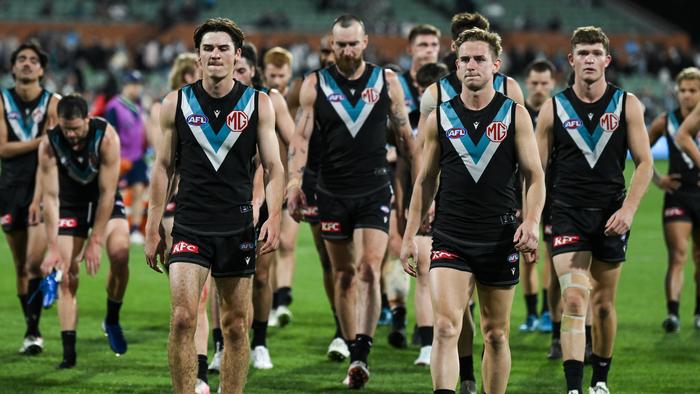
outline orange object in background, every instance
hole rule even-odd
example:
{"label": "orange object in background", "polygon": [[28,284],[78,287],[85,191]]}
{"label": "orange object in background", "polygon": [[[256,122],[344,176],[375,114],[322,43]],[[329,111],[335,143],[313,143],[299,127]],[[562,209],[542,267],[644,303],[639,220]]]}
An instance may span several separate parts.
{"label": "orange object in background", "polygon": [[120,171],[119,169],[120,174],[120,178],[124,176],[133,166],[133,164],[130,160],[123,158],[121,158],[120,163]]}
{"label": "orange object in background", "polygon": [[[144,207],[143,216],[141,224],[139,230],[143,234],[145,234],[145,228],[147,219],[148,207],[148,199],[144,199],[143,203]],[[131,207],[132,202],[132,198],[131,191],[127,189],[121,189],[120,191],[122,195],[125,207]],[[131,216],[127,214],[127,219],[129,222],[129,226],[131,229]],[[129,208],[129,212],[131,211]]]}

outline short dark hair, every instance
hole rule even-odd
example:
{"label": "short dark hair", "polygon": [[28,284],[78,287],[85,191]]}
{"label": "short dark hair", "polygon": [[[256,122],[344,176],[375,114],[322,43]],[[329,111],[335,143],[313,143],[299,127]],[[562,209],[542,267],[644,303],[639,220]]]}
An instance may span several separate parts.
{"label": "short dark hair", "polygon": [[532,71],[541,72],[550,71],[551,75],[554,76],[556,69],[553,63],[546,59],[537,59],[532,62],[526,67],[525,72],[525,77],[529,76]]}
{"label": "short dark hair", "polygon": [[487,18],[480,14],[475,12],[476,13],[460,13],[453,16],[451,24],[451,31],[453,40],[456,41],[459,36],[463,31],[474,28],[477,28],[488,31],[490,27],[490,24]]}
{"label": "short dark hair", "polygon": [[244,38],[244,34],[240,28],[230,19],[217,17],[219,18],[210,18],[196,28],[194,32],[194,41],[195,49],[199,50],[202,39],[205,34],[211,32],[225,32],[230,36],[236,49],[241,48]]}
{"label": "short dark hair", "polygon": [[439,38],[441,37],[441,33],[439,29],[432,25],[428,24],[418,24],[411,29],[409,33],[408,38],[409,43],[413,43],[414,40],[420,35],[431,35],[435,36]]}
{"label": "short dark hair", "polygon": [[83,119],[88,117],[88,106],[86,100],[81,95],[73,93],[62,97],[57,106],[57,111],[58,117],[69,120],[78,118]]}
{"label": "short dark hair", "polygon": [[584,26],[576,29],[573,33],[571,38],[571,42],[572,50],[576,45],[581,44],[595,44],[599,43],[603,45],[606,54],[610,54],[609,45],[609,40],[607,36],[600,27],[590,26]]}
{"label": "short dark hair", "polygon": [[335,27],[336,25],[340,25],[340,27],[345,28],[350,27],[354,23],[359,23],[362,28],[363,32],[366,32],[365,26],[363,21],[358,17],[354,15],[350,14],[343,14],[335,19],[331,25],[331,29]]}
{"label": "short dark hair", "polygon": [[255,67],[257,64],[257,50],[255,46],[251,43],[245,42],[241,47],[241,58],[246,60],[251,67]]}
{"label": "short dark hair", "polygon": [[34,40],[30,40],[23,43],[19,46],[12,53],[10,59],[12,65],[14,65],[20,52],[24,50],[29,49],[35,52],[39,58],[40,65],[44,70],[48,65],[48,54],[42,49],[40,44]]}
{"label": "short dark hair", "polygon": [[448,67],[443,63],[429,63],[424,65],[419,68],[416,74],[416,82],[420,87],[425,88],[436,82],[441,78],[449,73]]}

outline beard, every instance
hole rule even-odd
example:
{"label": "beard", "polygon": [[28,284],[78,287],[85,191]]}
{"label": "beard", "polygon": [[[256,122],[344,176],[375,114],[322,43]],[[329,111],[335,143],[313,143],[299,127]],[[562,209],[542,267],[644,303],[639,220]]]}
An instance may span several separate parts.
{"label": "beard", "polygon": [[340,71],[344,74],[349,75],[353,74],[360,66],[363,58],[359,57],[355,58],[350,56],[344,56],[342,55],[336,58],[336,65]]}

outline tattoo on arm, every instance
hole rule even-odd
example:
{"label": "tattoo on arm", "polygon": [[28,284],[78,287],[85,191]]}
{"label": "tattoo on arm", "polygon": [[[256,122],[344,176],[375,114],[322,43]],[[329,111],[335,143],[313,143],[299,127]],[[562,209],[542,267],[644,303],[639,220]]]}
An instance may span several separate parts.
{"label": "tattoo on arm", "polygon": [[390,115],[390,120],[395,127],[399,128],[403,126],[409,122],[404,111],[402,107],[398,105],[393,105]]}

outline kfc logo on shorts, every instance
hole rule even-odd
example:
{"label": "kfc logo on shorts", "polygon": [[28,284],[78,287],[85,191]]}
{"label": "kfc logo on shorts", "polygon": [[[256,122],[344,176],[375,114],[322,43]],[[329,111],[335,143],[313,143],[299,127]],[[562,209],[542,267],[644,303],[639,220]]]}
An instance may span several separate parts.
{"label": "kfc logo on shorts", "polygon": [[599,122],[602,129],[606,132],[613,132],[618,128],[619,124],[619,120],[618,116],[613,113],[604,113]]}
{"label": "kfc logo on shorts", "polygon": [[240,242],[239,249],[242,251],[246,252],[251,251],[255,249],[255,244],[252,242],[242,242],[241,244]]}
{"label": "kfc logo on shorts", "polygon": [[493,122],[487,127],[486,131],[487,137],[492,141],[498,143],[502,142],[506,138],[507,134],[507,126],[502,122]]}
{"label": "kfc logo on shorts", "polygon": [[507,261],[510,263],[517,263],[519,260],[519,253],[513,253],[508,256]]}
{"label": "kfc logo on shorts", "polygon": [[341,232],[341,226],[340,222],[332,222],[322,221],[321,224],[321,230],[324,232],[328,232],[337,233]]}
{"label": "kfc logo on shorts", "polygon": [[367,88],[363,91],[361,96],[363,101],[368,104],[373,104],[377,102],[379,98],[379,94],[375,88],[371,87]]}
{"label": "kfc logo on shorts", "polygon": [[571,244],[576,243],[579,241],[580,237],[577,235],[561,235],[555,237],[553,243],[553,247],[559,247]]}
{"label": "kfc logo on shorts", "polygon": [[671,207],[673,208],[668,208],[664,210],[664,217],[668,218],[669,217],[676,217],[683,216],[685,215],[685,211],[681,208],[677,207]]}
{"label": "kfc logo on shorts", "polygon": [[576,129],[582,125],[582,124],[581,120],[577,119],[569,119],[563,123],[564,128],[569,129]]}
{"label": "kfc logo on shorts", "polygon": [[227,115],[226,122],[227,126],[233,131],[237,132],[241,132],[247,127],[248,123],[248,116],[244,111],[234,110]]}
{"label": "kfc logo on shorts", "polygon": [[181,241],[174,245],[173,246],[171,254],[184,253],[192,253],[199,254],[199,250],[197,245],[193,245],[184,241]]}
{"label": "kfc logo on shorts", "polygon": [[76,218],[60,218],[58,224],[59,228],[68,229],[72,228],[76,228],[78,226],[78,222]]}
{"label": "kfc logo on shorts", "polygon": [[0,218],[0,225],[7,226],[11,225],[13,221],[12,215],[8,213],[9,214],[4,215],[1,217]]}
{"label": "kfc logo on shorts", "polygon": [[453,260],[458,258],[459,257],[455,254],[445,251],[432,251],[431,254],[431,261],[447,259],[445,260]]}
{"label": "kfc logo on shorts", "polygon": [[307,208],[303,210],[303,214],[308,217],[317,217],[318,215],[318,207],[316,206],[308,206]]}

